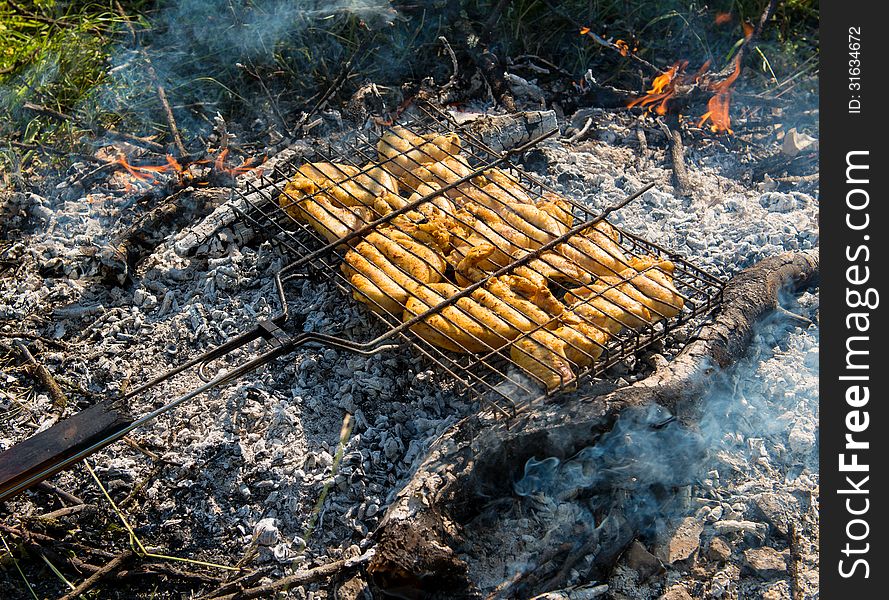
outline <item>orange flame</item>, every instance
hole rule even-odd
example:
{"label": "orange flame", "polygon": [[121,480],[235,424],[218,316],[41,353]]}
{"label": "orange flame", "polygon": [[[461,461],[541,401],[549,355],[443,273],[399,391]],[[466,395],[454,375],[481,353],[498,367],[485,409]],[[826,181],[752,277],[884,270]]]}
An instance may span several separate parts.
{"label": "orange flame", "polygon": [[724,25],[728,23],[732,20],[732,16],[731,12],[721,12],[717,13],[714,19],[714,23],[718,26]]}
{"label": "orange flame", "polygon": [[635,99],[628,103],[627,108],[638,106],[644,107],[651,112],[653,105],[658,104],[654,111],[659,115],[665,115],[667,112],[667,101],[676,94],[676,85],[678,82],[678,75],[683,72],[688,63],[687,61],[680,61],[675,63],[671,68],[664,73],[654,78],[651,89],[646,91],[646,96]]}
{"label": "orange flame", "polygon": [[698,126],[702,127],[709,119],[711,132],[733,134],[730,117],[731,87],[741,73],[741,57],[740,53],[735,56],[735,67],[731,75],[711,88],[715,93],[708,102],[708,110],[700,119]]}
{"label": "orange flame", "polygon": [[138,180],[151,183],[156,179],[156,175],[160,173],[171,172],[179,173],[183,172],[183,168],[172,155],[166,155],[167,164],[163,165],[142,165],[136,166],[129,163],[124,155],[119,155],[112,163],[118,164],[134,178]]}
{"label": "orange flame", "polygon": [[[163,173],[171,173],[177,175],[181,184],[188,177],[189,173],[187,166],[183,166],[174,156],[167,154],[166,159],[166,164],[160,165],[131,165],[123,154],[119,156],[111,162],[120,166],[130,175],[132,180],[153,184],[157,181],[157,175]],[[233,177],[250,172],[266,162],[267,156],[246,158],[237,167],[227,167],[226,160],[230,151],[226,148],[219,152],[212,164],[212,168],[215,172],[228,174]],[[192,165],[210,164],[209,159],[191,161],[187,164]],[[126,182],[125,191],[132,191],[131,182]],[[199,185],[204,183],[199,181]]]}
{"label": "orange flame", "polygon": [[628,43],[621,39],[615,40],[615,45],[618,49],[621,55],[625,57],[629,55],[631,51]]}
{"label": "orange flame", "polygon": [[592,30],[588,27],[584,26],[585,27],[581,27],[579,34],[581,35],[585,35],[589,33]]}

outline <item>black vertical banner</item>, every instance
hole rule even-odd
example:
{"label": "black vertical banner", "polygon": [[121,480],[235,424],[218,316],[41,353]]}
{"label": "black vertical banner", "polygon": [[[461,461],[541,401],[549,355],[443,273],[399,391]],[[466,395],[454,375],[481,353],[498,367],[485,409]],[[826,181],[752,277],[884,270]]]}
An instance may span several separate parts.
{"label": "black vertical banner", "polygon": [[881,100],[889,35],[881,14],[882,3],[828,1],[821,3],[820,136],[820,249],[821,271],[820,304],[821,345],[820,352],[821,533],[820,548],[821,597],[829,600],[886,598],[887,515],[886,491],[889,480],[889,419],[886,396],[889,369],[883,359],[888,342],[882,304],[889,301],[886,284],[889,243],[884,189],[889,173],[885,149],[889,142],[886,131],[887,111]]}

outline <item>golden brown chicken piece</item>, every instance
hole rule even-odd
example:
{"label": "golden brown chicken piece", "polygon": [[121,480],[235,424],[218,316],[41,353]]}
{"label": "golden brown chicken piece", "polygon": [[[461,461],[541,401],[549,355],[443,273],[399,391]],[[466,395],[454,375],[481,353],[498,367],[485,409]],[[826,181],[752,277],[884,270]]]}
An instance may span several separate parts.
{"label": "golden brown chicken piece", "polygon": [[[670,318],[679,314],[684,306],[684,299],[673,284],[673,273],[675,266],[671,261],[657,259],[652,256],[633,260],[635,267],[628,267],[617,276],[624,281],[620,285],[621,291],[630,296],[648,308],[652,316],[651,322],[655,322],[665,318]],[[606,281],[610,278],[602,278]]]}
{"label": "golden brown chicken piece", "polygon": [[414,188],[422,181],[410,174],[414,169],[431,163],[435,163],[459,154],[461,149],[461,141],[456,133],[419,135],[401,126],[394,126],[381,136],[377,144],[377,149],[380,166],[391,174],[408,188]]}
{"label": "golden brown chicken piece", "polygon": [[[433,196],[427,201],[417,205],[413,210],[423,214],[427,218],[437,217],[447,219],[451,219],[456,214],[457,209],[452,199],[442,192]],[[439,191],[439,185],[433,184],[421,183],[408,199],[406,204],[414,203],[427,196]]]}
{"label": "golden brown chicken piece", "polygon": [[574,226],[574,219],[571,204],[565,199],[551,192],[544,192],[542,196],[536,203],[537,208],[551,215],[560,225],[559,235],[563,235]]}
{"label": "golden brown chicken piece", "polygon": [[497,168],[487,170],[472,180],[475,186],[475,192],[479,193],[479,189],[485,190],[490,200],[475,199],[475,201],[497,211],[497,207],[517,203],[532,203],[531,198],[520,182],[517,174]]}
{"label": "golden brown chicken piece", "polygon": [[307,223],[330,242],[334,242],[374,220],[376,216],[373,211],[384,215],[389,211],[385,199],[396,196],[397,184],[383,169],[367,167],[366,173],[353,166],[333,163],[320,162],[306,164],[299,167],[297,176],[287,183],[278,202],[287,214],[301,222]]}
{"label": "golden brown chicken piece", "polygon": [[651,314],[645,305],[623,292],[619,285],[600,279],[594,283],[571,290],[565,295],[565,300],[572,312],[582,318],[590,324],[612,335],[616,334],[625,327],[632,329],[637,329],[651,322]]}
{"label": "golden brown chicken piece", "polygon": [[294,200],[286,191],[279,199],[279,203],[285,212],[293,218],[301,222],[307,223],[311,226],[329,242],[336,242],[373,221],[375,217],[372,210],[363,206],[342,206],[334,205],[335,201],[323,194],[316,196],[312,199]]}
{"label": "golden brown chicken piece", "polygon": [[[427,341],[442,348],[461,353],[476,353],[501,348],[520,333],[509,321],[482,305],[474,298],[470,296],[461,298],[438,312],[411,326],[411,330]],[[406,322],[443,302],[448,298],[459,293],[460,289],[449,283],[443,282],[427,285],[419,285],[412,289],[406,303],[403,318]]]}
{"label": "golden brown chicken piece", "polygon": [[416,211],[409,211],[395,217],[390,221],[390,225],[394,228],[405,233],[416,240],[438,250],[443,254],[450,251],[453,232],[453,223],[448,219],[435,216],[428,216]]}
{"label": "golden brown chicken piece", "polygon": [[[469,296],[458,300],[455,307],[446,308],[437,316],[426,319],[416,327],[412,327],[413,331],[431,343],[446,349],[459,352],[476,352],[499,349],[523,333],[545,326],[550,326],[565,308],[545,287],[541,288],[532,281],[516,275],[492,278],[485,286],[472,291]],[[437,283],[413,290],[407,300],[404,316],[405,321],[442,302],[449,296],[459,293],[460,288],[448,283]]]}
{"label": "golden brown chicken piece", "polygon": [[[508,264],[551,241],[561,234],[561,225],[556,219],[546,212],[531,204],[513,204],[499,212],[470,201],[455,216],[463,225],[469,236],[454,241],[455,250],[448,260],[456,267],[467,258],[471,259],[465,266],[471,265],[483,271],[493,271]],[[547,261],[555,266],[554,261]]]}
{"label": "golden brown chicken piece", "polygon": [[471,202],[499,214],[516,204],[526,204],[533,205],[532,200],[522,188],[505,188],[495,183],[491,183],[480,187],[473,187],[464,189],[465,202]]}
{"label": "golden brown chicken piece", "polygon": [[592,365],[604,353],[605,345],[610,336],[600,329],[590,325],[587,321],[572,312],[567,314],[562,320],[562,325],[554,330],[554,334],[565,342],[564,355],[571,363],[581,368]]}
{"label": "golden brown chicken piece", "polygon": [[350,165],[326,162],[302,164],[297,170],[297,174],[285,187],[284,193],[298,202],[312,195],[326,195],[334,206],[360,206],[375,207],[380,197],[397,196],[398,192],[397,182],[389,173],[382,169],[369,164],[360,169]]}
{"label": "golden brown chicken piece", "polygon": [[[423,185],[427,184],[437,189],[456,182],[472,172],[467,160],[463,155],[448,156],[440,161],[420,165],[404,173],[400,177],[405,186],[418,192]],[[443,194],[449,198],[456,199],[463,195],[463,190],[468,189],[470,184],[466,183],[447,190]]]}
{"label": "golden brown chicken piece", "polygon": [[575,368],[582,368],[592,365],[603,353],[609,337],[608,333],[592,325],[572,311],[567,311],[559,320],[559,326],[551,330],[538,330],[515,341],[510,349],[510,356],[517,365],[544,385],[548,392],[565,387],[571,387],[576,381]]}
{"label": "golden brown chicken piece", "polygon": [[[360,172],[355,178],[355,182],[365,190],[373,197],[379,197],[388,194],[399,195],[399,189],[397,180],[387,171],[381,167],[372,163],[368,163],[361,167]],[[366,205],[369,204],[364,201],[362,203]]]}
{"label": "golden brown chicken piece", "polygon": [[[544,252],[537,258],[530,261],[525,265],[516,268],[514,273],[529,279],[540,281],[540,285],[548,287],[549,283],[581,285],[590,283],[592,278],[588,273],[564,257],[553,252]],[[456,282],[460,285],[467,286],[486,277],[500,267],[488,260],[497,250],[490,244],[482,244],[469,250],[461,257],[460,251],[466,246],[448,256],[448,260],[454,266]],[[524,256],[526,251],[522,251],[516,258]],[[459,237],[457,242],[463,242]]]}
{"label": "golden brown chicken piece", "polygon": [[544,386],[548,392],[564,387],[569,388],[576,384],[576,376],[566,355],[566,345],[564,339],[551,331],[542,329],[533,332],[515,341],[510,348],[510,356],[514,363]]}
{"label": "golden brown chicken piece", "polygon": [[342,271],[355,289],[353,296],[356,300],[369,304],[373,309],[401,315],[410,291],[418,284],[441,282],[447,264],[441,253],[403,232],[393,228],[384,228],[367,235],[365,239],[345,255]]}
{"label": "golden brown chicken piece", "polygon": [[580,234],[573,236],[566,242],[558,246],[558,252],[585,270],[595,275],[616,275],[629,266],[629,259],[617,242],[618,236],[616,231],[606,221],[602,220]]}

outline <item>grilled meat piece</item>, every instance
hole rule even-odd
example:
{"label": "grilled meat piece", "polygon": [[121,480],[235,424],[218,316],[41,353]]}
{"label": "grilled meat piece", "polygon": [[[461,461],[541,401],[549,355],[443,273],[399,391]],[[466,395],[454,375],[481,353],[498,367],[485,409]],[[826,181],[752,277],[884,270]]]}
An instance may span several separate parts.
{"label": "grilled meat piece", "polygon": [[[562,225],[548,213],[531,204],[514,204],[497,212],[487,207],[470,202],[464,205],[464,210],[457,215],[464,225],[469,234],[465,239],[455,241],[455,252],[448,258],[455,267],[472,253],[471,263],[473,267],[485,271],[493,271],[555,239],[562,231]],[[474,249],[484,246],[491,246],[490,252]],[[481,259],[478,258],[481,253],[486,255]]]}
{"label": "grilled meat piece", "polygon": [[673,273],[675,266],[671,261],[658,259],[653,257],[635,257],[630,260],[632,266],[621,272],[618,277],[624,281],[620,285],[621,290],[648,308],[652,316],[652,322],[676,316],[680,313],[684,305],[684,299],[673,284]]}
{"label": "grilled meat piece", "polygon": [[397,185],[392,177],[381,169],[367,166],[363,169],[336,163],[319,162],[306,164],[299,167],[297,176],[287,183],[279,199],[279,203],[286,213],[297,220],[309,224],[329,241],[333,243],[377,218],[373,211],[384,214],[389,211],[387,197],[397,197]]}
{"label": "grilled meat piece", "polygon": [[533,332],[526,336],[514,342],[510,349],[510,357],[515,364],[542,384],[549,392],[562,387],[571,387],[576,381],[576,376],[566,355],[565,340],[552,331],[542,329]]}
{"label": "grilled meat piece", "polygon": [[[427,341],[442,348],[461,353],[476,353],[500,348],[519,335],[520,331],[498,313],[487,308],[471,296],[461,298],[451,305],[411,326],[411,330]],[[403,318],[407,321],[434,307],[461,290],[448,282],[426,285],[419,285],[412,289],[406,303]]]}
{"label": "grilled meat piece", "polygon": [[609,334],[601,329],[592,325],[573,311],[566,311],[559,320],[559,326],[549,330],[539,330],[515,340],[510,349],[510,355],[513,361],[527,373],[544,385],[548,393],[557,389],[573,387],[576,380],[575,369],[589,366],[599,359],[609,338]]}
{"label": "grilled meat piece", "polygon": [[601,220],[591,227],[583,231],[580,235],[576,235],[557,247],[558,252],[588,272],[598,276],[615,275],[630,266],[629,260],[617,242],[619,237],[616,231],[607,221]]}
{"label": "grilled meat piece", "polygon": [[417,284],[434,283],[442,280],[446,265],[443,254],[402,231],[392,228],[384,228],[370,234],[346,254],[341,269],[355,289],[353,296],[356,300],[370,305],[372,309],[400,315],[411,291]]}
{"label": "grilled meat piece", "polygon": [[571,311],[592,325],[611,334],[616,334],[624,328],[638,329],[652,321],[651,314],[646,306],[633,297],[623,292],[620,281],[608,281],[603,278],[594,283],[571,290],[566,294],[565,299]]}
{"label": "grilled meat piece", "polygon": [[406,191],[417,188],[423,180],[413,174],[414,169],[452,158],[460,153],[461,147],[460,140],[456,133],[419,135],[401,126],[395,126],[382,135],[377,145],[377,149],[380,166],[396,178]]}
{"label": "grilled meat piece", "polygon": [[324,162],[306,164],[299,167],[296,175],[285,187],[284,193],[298,203],[311,196],[322,195],[327,196],[334,206],[361,206],[374,207],[381,197],[398,194],[398,186],[396,181],[389,173],[382,169],[369,164],[360,169],[350,165]]}
{"label": "grilled meat piece", "polygon": [[[475,290],[467,297],[461,298],[453,305],[411,327],[420,337],[439,347],[458,352],[469,353],[500,349],[523,333],[552,323],[557,315],[564,310],[564,306],[550,294],[548,289],[539,287],[531,281],[515,274],[491,279],[484,287]],[[457,286],[442,282],[411,290],[403,317],[405,322],[461,291]]]}
{"label": "grilled meat piece", "polygon": [[[437,162],[423,164],[402,175],[404,182],[412,188],[419,192],[424,183],[438,189],[455,182],[471,173],[471,169],[466,158],[461,155],[447,157]],[[451,199],[455,199],[463,195],[465,190],[471,187],[467,182],[445,191],[444,195]]]}
{"label": "grilled meat piece", "polygon": [[320,195],[313,198],[297,201],[286,190],[279,199],[279,203],[286,213],[296,220],[309,224],[329,242],[336,242],[353,232],[363,227],[374,220],[374,214],[372,210],[363,206],[348,206],[336,205],[333,199],[325,195]]}

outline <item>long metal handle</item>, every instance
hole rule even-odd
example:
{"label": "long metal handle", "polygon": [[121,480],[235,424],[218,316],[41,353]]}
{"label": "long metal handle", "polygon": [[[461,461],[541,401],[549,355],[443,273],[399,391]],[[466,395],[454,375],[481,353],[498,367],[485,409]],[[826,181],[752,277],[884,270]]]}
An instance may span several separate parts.
{"label": "long metal handle", "polygon": [[[0,454],[0,502],[8,499],[120,439],[129,433],[201,394],[237,379],[258,368],[309,343],[319,343],[367,355],[375,354],[398,346],[382,345],[370,349],[335,337],[309,332],[290,337],[263,353],[234,368],[222,372],[200,386],[137,418],[128,415],[121,406],[122,399],[103,401],[31,437]],[[238,341],[250,336],[239,336]]]}

